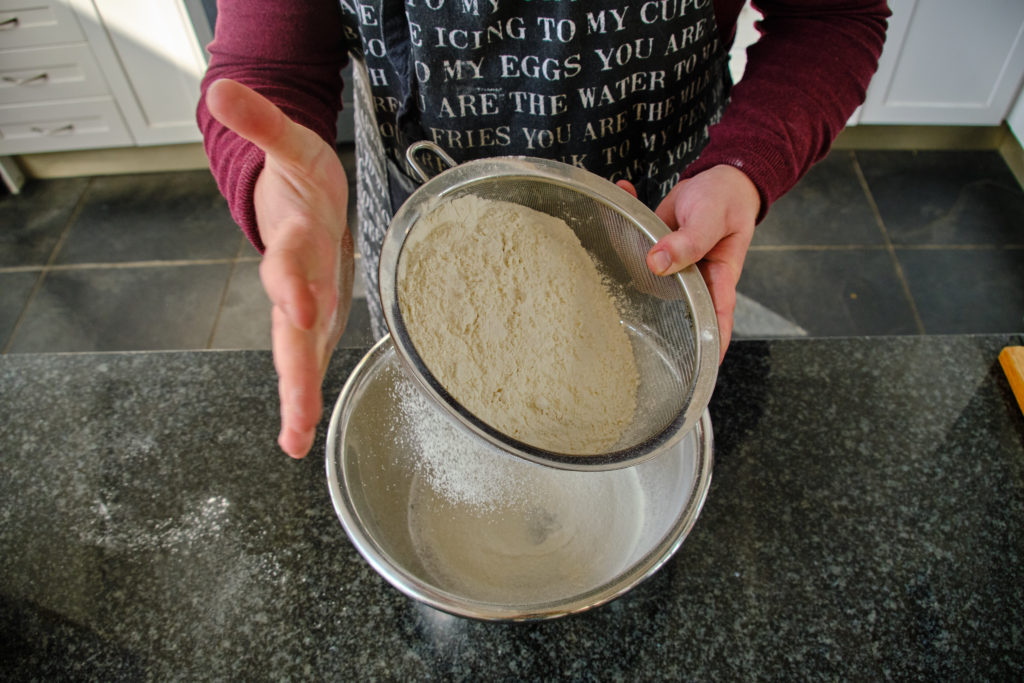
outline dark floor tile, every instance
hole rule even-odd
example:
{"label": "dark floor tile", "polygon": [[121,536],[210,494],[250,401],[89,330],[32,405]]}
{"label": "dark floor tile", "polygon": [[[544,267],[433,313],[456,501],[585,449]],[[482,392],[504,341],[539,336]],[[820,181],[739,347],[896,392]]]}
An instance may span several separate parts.
{"label": "dark floor tile", "polygon": [[912,334],[917,332],[911,307],[904,294],[889,253],[880,249],[818,250],[781,250],[753,250],[749,253],[738,290],[745,295],[804,329],[811,336],[879,335],[884,334]]}
{"label": "dark floor tile", "polygon": [[27,302],[33,287],[39,277],[39,272],[24,271],[24,272],[0,273],[0,350],[5,346]]}
{"label": "dark floor tile", "polygon": [[[211,347],[219,349],[271,349],[270,305],[262,289],[240,292],[233,284],[225,300]],[[373,344],[369,313],[365,299],[360,296],[353,299],[345,331],[337,344],[337,348],[366,348]]]}
{"label": "dark floor tile", "polygon": [[226,202],[219,193],[209,171],[182,172],[95,177],[83,204],[82,212],[72,227],[56,262],[61,264],[219,258],[232,258],[237,254],[243,238],[241,232],[231,219]]}
{"label": "dark floor tile", "polygon": [[936,334],[1024,332],[1024,249],[897,249],[896,253],[927,333]]}
{"label": "dark floor tile", "polygon": [[87,178],[72,178],[48,180],[30,180],[18,195],[7,195],[0,197],[0,214],[2,221],[0,232],[0,266],[46,265],[73,211],[89,182]]}
{"label": "dark floor tile", "polygon": [[753,245],[878,245],[884,243],[884,238],[857,174],[852,153],[848,151],[835,151],[813,167],[794,188],[775,203],[754,233]]}
{"label": "dark floor tile", "polygon": [[[270,315],[271,306],[258,275],[259,261],[241,261],[235,265],[218,320],[212,343],[213,348],[224,349],[271,349]],[[362,343],[371,339],[369,328],[369,316],[365,301],[362,280],[358,271],[355,279],[352,309],[346,331],[338,345],[343,348],[369,345]]]}
{"label": "dark floor tile", "polygon": [[212,348],[225,349],[271,349],[270,317],[271,305],[259,279],[258,271],[259,261],[242,261],[235,264],[218,318],[217,326],[212,339]]}
{"label": "dark floor tile", "polygon": [[50,272],[31,302],[13,338],[11,352],[148,350],[169,349],[200,349],[206,347],[227,280],[230,264],[170,267],[77,269]]}
{"label": "dark floor tile", "polygon": [[888,151],[857,151],[856,155],[892,242],[904,245],[970,244],[989,244],[993,245],[1024,244],[1024,192],[999,154],[994,151],[932,151],[910,152]]}

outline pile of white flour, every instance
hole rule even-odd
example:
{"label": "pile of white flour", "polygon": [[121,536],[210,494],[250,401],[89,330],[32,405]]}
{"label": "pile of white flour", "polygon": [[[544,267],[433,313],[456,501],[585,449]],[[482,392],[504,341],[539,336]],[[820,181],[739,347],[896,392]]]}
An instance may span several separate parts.
{"label": "pile of white flour", "polygon": [[605,452],[616,443],[631,420],[635,409],[638,379],[632,348],[615,306],[592,260],[565,221],[514,203],[467,196],[445,202],[423,219],[403,251],[398,284],[399,305],[414,346],[429,369],[454,398],[487,424],[525,443],[562,453],[589,454]]}

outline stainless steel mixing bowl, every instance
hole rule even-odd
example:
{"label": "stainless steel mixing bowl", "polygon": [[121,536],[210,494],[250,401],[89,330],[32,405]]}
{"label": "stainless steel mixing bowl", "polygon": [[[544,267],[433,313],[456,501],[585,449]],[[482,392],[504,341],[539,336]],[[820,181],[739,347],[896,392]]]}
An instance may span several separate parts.
{"label": "stainless steel mixing bowl", "polygon": [[694,429],[668,451],[635,467],[598,472],[559,470],[532,463],[495,449],[463,426],[410,379],[387,336],[357,365],[337,400],[329,426],[326,459],[327,476],[334,507],[351,541],[369,564],[397,589],[417,600],[455,615],[492,620],[525,620],[551,618],[585,610],[618,597],[657,570],[676,552],[695,522],[708,492],[712,466],[712,430],[706,411]]}

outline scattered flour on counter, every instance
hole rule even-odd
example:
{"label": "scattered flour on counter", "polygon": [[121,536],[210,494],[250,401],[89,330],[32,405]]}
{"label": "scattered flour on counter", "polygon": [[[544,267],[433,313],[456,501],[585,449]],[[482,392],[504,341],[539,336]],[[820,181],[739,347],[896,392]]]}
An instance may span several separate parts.
{"label": "scattered flour on counter", "polygon": [[630,340],[620,322],[620,315],[592,260],[565,221],[514,203],[490,200],[470,195],[445,202],[423,219],[405,246],[399,273],[399,302],[409,335],[425,364],[451,395],[480,419],[516,439],[549,450],[582,455],[605,452],[617,442],[632,419],[636,405],[638,377]]}

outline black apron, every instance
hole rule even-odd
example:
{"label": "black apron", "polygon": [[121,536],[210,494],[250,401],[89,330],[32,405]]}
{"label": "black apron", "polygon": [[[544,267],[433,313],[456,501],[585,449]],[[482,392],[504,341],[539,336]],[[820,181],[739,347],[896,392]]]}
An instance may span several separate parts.
{"label": "black apron", "polygon": [[[493,156],[524,155],[555,159],[587,169],[610,180],[627,179],[635,185],[640,199],[653,208],[660,202],[707,143],[709,126],[719,120],[729,91],[728,51],[719,39],[712,0],[661,0],[623,6],[610,2],[474,0],[370,0],[357,5],[351,0],[341,0],[348,46],[357,62],[355,79],[358,216],[357,237],[374,335],[386,334],[376,283],[380,243],[394,213],[416,186],[405,168],[404,151],[413,141],[430,140],[441,146],[458,162]],[[424,157],[424,163],[440,172],[440,160]]]}

